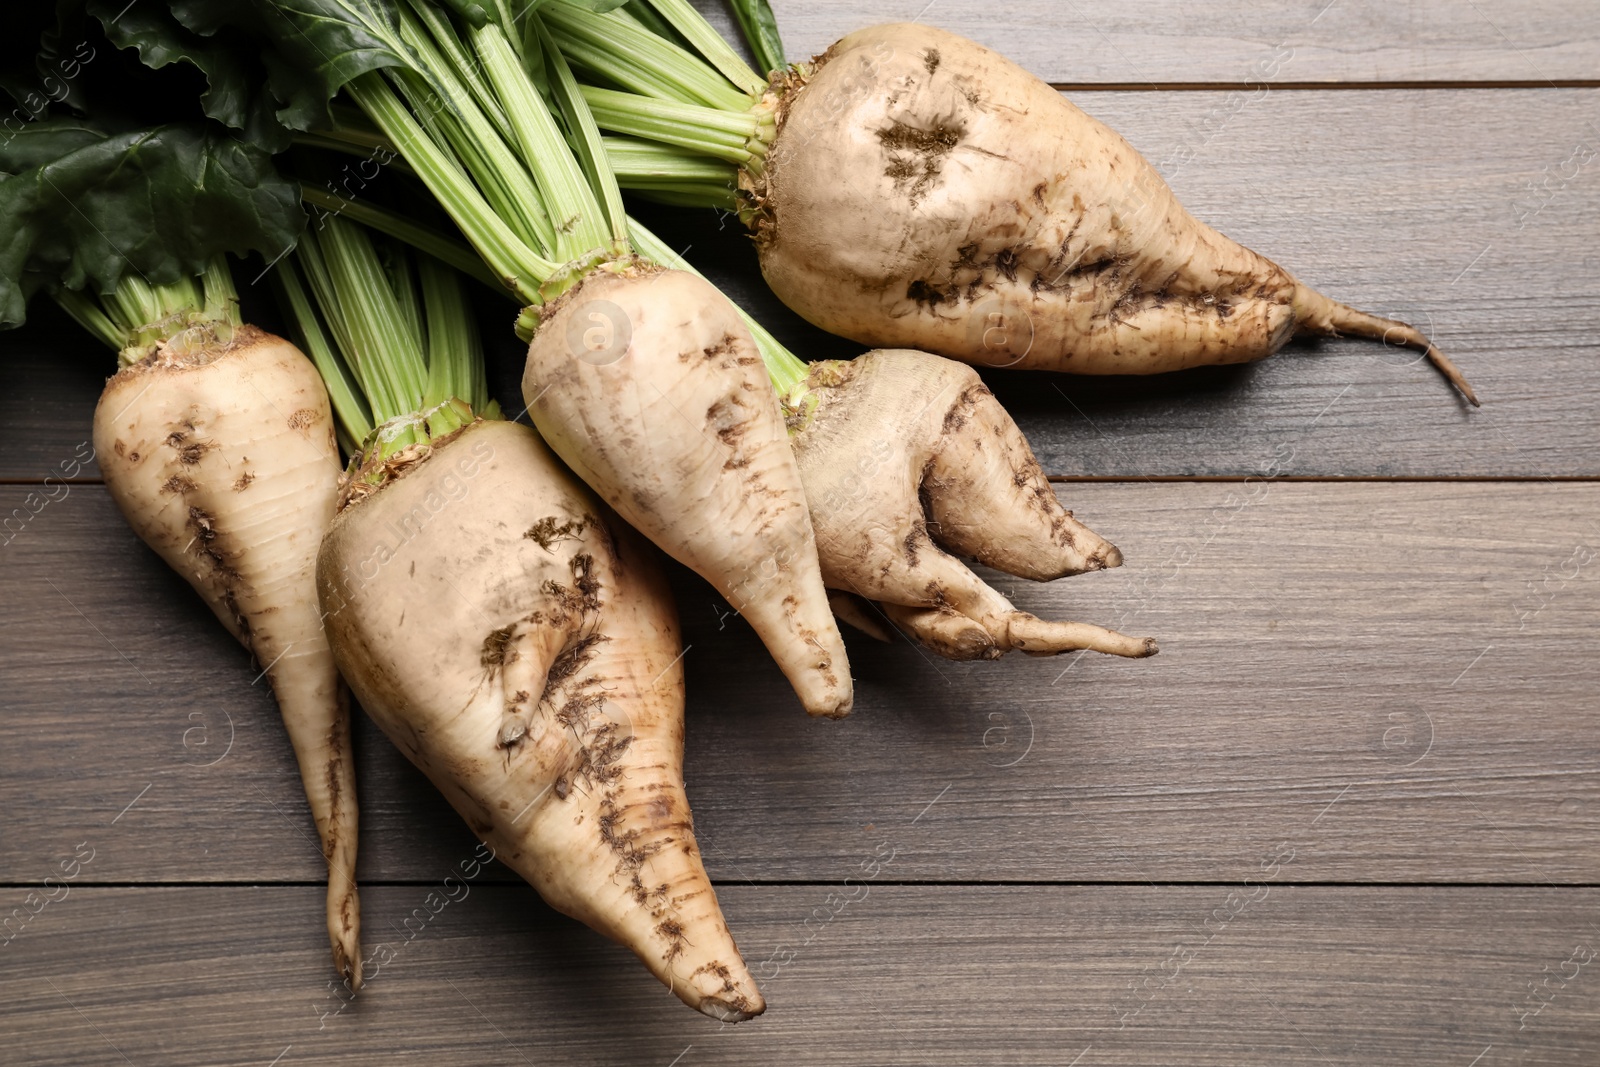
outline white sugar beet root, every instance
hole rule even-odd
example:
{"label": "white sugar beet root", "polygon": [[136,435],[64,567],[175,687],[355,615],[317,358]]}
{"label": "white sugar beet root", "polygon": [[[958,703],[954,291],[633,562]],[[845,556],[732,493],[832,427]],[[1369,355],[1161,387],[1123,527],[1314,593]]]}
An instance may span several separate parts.
{"label": "white sugar beet root", "polygon": [[246,325],[234,331],[232,342],[187,346],[187,334],[110,378],[96,409],[93,442],[108,488],[133,530],[196,589],[224,626],[250,651],[268,676],[296,756],[329,871],[326,920],[335,966],[354,988],[360,986],[359,903],[354,877],[358,833],[354,767],[350,741],[348,704],[320,618],[314,575],[318,546],[334,514],[341,468],[326,390],[313,364],[291,343]]}
{"label": "white sugar beet root", "polygon": [[763,1012],[764,1003],[727,928],[700,858],[682,778],[683,686],[679,632],[669,593],[646,545],[609,514],[561,465],[533,432],[509,422],[479,422],[400,461],[403,473],[342,509],[323,544],[318,581],[338,662],[362,706],[406,755],[432,780],[478,836],[556,908],[630,948],[682,1001],[708,1015],[734,1022]]}
{"label": "white sugar beet root", "polygon": [[[826,598],[801,479],[787,441],[783,416],[751,336],[725,297],[696,275],[636,264],[614,271],[596,270],[547,310],[529,348],[522,390],[535,424],[553,450],[623,518],[669,554],[707,579],[756,629],[810,714],[839,718],[851,710],[852,686],[847,657]],[[583,338],[591,329],[605,335],[609,343],[587,348]]]}
{"label": "white sugar beet root", "polygon": [[1355,335],[1420,349],[1476,405],[1472,389],[1451,362],[1414,327],[1349,308],[1306,287],[1278,265],[1226,238],[1185,211],[1155,170],[1114,131],[1081,112],[1049,85],[1008,60],[964,38],[921,24],[875,26],[844,37],[824,54],[808,77],[793,78],[778,106],[779,125],[761,174],[743,177],[757,205],[752,215],[764,275],[783,301],[818,326],[868,345],[918,348],[975,363],[1091,374],[1144,374],[1256,360],[1271,355],[1297,334]]}
{"label": "white sugar beet root", "polygon": [[[878,349],[850,361],[814,363],[791,443],[805,483],[825,582],[831,589],[875,601],[895,624],[938,653],[954,659],[993,658],[1013,649],[1044,656],[1082,648],[1131,658],[1155,654],[1156,642],[1081,623],[1047,621],[1017,610],[955,557],[967,557],[1017,576],[1040,581],[1121,565],[1121,553],[1063,509],[1022,434],[971,368],[927,353]],[[842,619],[881,637],[884,629],[860,602],[836,595],[833,602]]]}

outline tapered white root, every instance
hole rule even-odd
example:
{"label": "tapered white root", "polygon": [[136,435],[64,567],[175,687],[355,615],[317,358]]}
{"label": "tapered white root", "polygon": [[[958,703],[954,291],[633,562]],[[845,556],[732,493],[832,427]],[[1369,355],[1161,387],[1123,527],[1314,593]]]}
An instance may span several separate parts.
{"label": "tapered white root", "polygon": [[683,652],[670,595],[649,548],[574,480],[531,430],[511,423],[483,421],[446,440],[402,477],[347,507],[332,524],[319,559],[319,584],[339,664],[362,705],[399,748],[424,771],[473,829],[552,906],[629,947],[675,995],[707,1016],[734,1021],[759,1014],[766,1006],[726,926],[698,850],[683,780]]}
{"label": "tapered white root", "polygon": [[1189,215],[1158,171],[1118,134],[1070,104],[1056,89],[1013,62],[955,34],[919,23],[867,27],[841,38],[817,63],[784,79],[777,132],[760,165],[741,176],[764,275],[780,300],[821,328],[870,346],[916,348],[981,365],[1085,374],[1149,374],[1267,358],[1302,330],[1376,338],[1419,348],[1470,401],[1475,396],[1458,369],[1414,328],[1354,311],[1310,293],[1285,270]]}
{"label": "tapered white root", "polygon": [[[1135,658],[1155,653],[1155,643],[1080,623],[1050,623],[1019,611],[955,557],[965,556],[1021,577],[1042,581],[1121,565],[1121,553],[1063,509],[1021,433],[971,368],[920,352],[880,349],[846,363],[816,364],[805,385],[792,444],[806,486],[824,579],[831,588],[877,603],[886,618],[929,648],[951,659],[985,659],[1015,650],[1042,655],[1082,649]],[[833,602],[844,620],[872,633],[871,604],[835,595]]]}
{"label": "tapered white root", "polygon": [[312,363],[291,344],[248,326],[236,331],[232,342],[195,351],[172,345],[115,375],[107,384],[95,413],[94,442],[108,488],[132,528],[196,589],[226,628],[251,651],[271,683],[295,755],[329,872],[326,919],[335,968],[357,989],[361,984],[360,914],[355,875],[358,821],[348,702],[319,616],[314,565],[323,533],[334,514],[340,465],[326,391]]}
{"label": "tapered white root", "polygon": [[784,422],[753,341],[731,304],[704,280],[686,273],[634,266],[616,273],[596,272],[547,309],[529,349],[522,389],[536,427],[562,459],[629,523],[676,559],[706,578],[755,628],[810,714],[837,717],[849,713],[852,691],[847,655],[827,604],[802,482],[787,444]]}

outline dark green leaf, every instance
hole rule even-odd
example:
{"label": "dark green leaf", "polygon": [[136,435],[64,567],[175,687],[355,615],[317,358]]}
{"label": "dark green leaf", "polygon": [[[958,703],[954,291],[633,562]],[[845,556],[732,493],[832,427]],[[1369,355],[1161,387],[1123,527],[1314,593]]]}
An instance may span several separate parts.
{"label": "dark green leaf", "polygon": [[82,0],[58,0],[56,23],[53,29],[46,31],[39,40],[36,68],[44,94],[54,101],[82,111],[87,106],[77,77],[83,66],[97,58],[98,50],[89,42]]}
{"label": "dark green leaf", "polygon": [[105,140],[111,130],[88,120],[63,119],[31,122],[19,130],[0,136],[0,175],[13,175],[47,163],[79,149]]}
{"label": "dark green leaf", "polygon": [[395,5],[377,0],[169,0],[167,5],[182,27],[201,37],[219,36],[226,31],[248,40],[259,53],[271,91],[280,103],[276,118],[288,130],[304,131],[330,124],[328,102],[349,80],[369,71],[392,66],[411,67],[411,58],[400,37]]}
{"label": "dark green leaf", "polygon": [[498,16],[492,0],[442,0],[444,6],[454,11],[476,29],[497,20]]}
{"label": "dark green leaf", "polygon": [[[630,4],[630,0],[561,0],[561,2],[598,14],[603,14]],[[517,6],[518,19],[535,12],[546,4],[555,0],[530,0],[524,4]],[[634,6],[643,6],[634,0]],[[447,2],[454,3],[459,0],[447,0]]]}
{"label": "dark green leaf", "polygon": [[81,109],[84,103],[77,78],[84,64],[94,58],[97,50],[86,38],[83,0],[58,0],[52,9],[43,6],[7,12],[6,40],[0,42],[0,85],[17,103],[6,123],[8,128],[41,116],[55,103]]}
{"label": "dark green leaf", "polygon": [[190,64],[206,77],[209,89],[200,99],[205,114],[243,133],[247,141],[276,152],[288,146],[290,134],[275,117],[281,102],[269,87],[267,78],[247,39],[236,29],[226,29],[206,36],[190,30],[175,17],[172,11],[160,3],[144,2],[130,4],[125,0],[89,0],[88,10],[98,18],[108,39],[117,47],[135,49],[142,64],[155,70],[174,64]]}
{"label": "dark green leaf", "polygon": [[745,38],[758,62],[760,71],[768,73],[785,69],[787,62],[776,19],[768,0],[728,0]]}
{"label": "dark green leaf", "polygon": [[[91,139],[88,123],[53,120],[38,123],[6,148],[18,159],[35,165],[0,180],[0,327],[20,324],[25,316],[25,297],[36,278],[46,285],[108,292],[126,273],[137,273],[154,285],[199,273],[217,253],[260,253],[271,260],[292,246],[305,221],[297,186],[276,174],[269,154],[208,125],[186,124],[108,133]],[[50,143],[64,150],[58,157],[41,159]]]}

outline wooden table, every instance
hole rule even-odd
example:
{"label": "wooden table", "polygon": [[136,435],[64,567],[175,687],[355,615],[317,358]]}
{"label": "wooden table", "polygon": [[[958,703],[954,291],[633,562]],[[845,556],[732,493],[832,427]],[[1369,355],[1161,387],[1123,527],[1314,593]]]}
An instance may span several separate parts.
{"label": "wooden table", "polygon": [[[858,708],[840,725],[808,721],[751,634],[697,578],[676,571],[690,693],[688,777],[703,846],[728,918],[772,1005],[764,1019],[726,1028],[687,1011],[623,951],[560,916],[498,867],[437,915],[423,901],[475,842],[435,793],[363,718],[359,727],[365,944],[394,952],[353,1004],[332,988],[321,916],[321,865],[285,738],[257,672],[186,587],[121,524],[91,462],[65,483],[44,480],[82,456],[107,357],[46,308],[0,347],[0,514],[31,514],[0,546],[0,915],[19,907],[74,852],[93,859],[0,949],[0,1061],[21,1064],[791,1064],[1600,1064],[1600,313],[1600,8],[1577,0],[1268,0],[1258,3],[788,0],[777,5],[794,57],[867,20],[918,17],[973,36],[1025,62],[1157,162],[1192,212],[1342,299],[1422,324],[1470,374],[1486,405],[1468,411],[1415,355],[1350,341],[1296,346],[1259,366],[1139,381],[991,374],[1069,504],[1127,553],[1124,569],[1041,587],[1001,581],[1025,608],[1160,636],[1163,654],[1142,664],[1091,657],[965,665],[934,661],[911,646],[851,640]],[[780,308],[762,289],[749,246],[731,225],[640,210],[804,355],[851,355]],[[516,398],[517,351],[494,356],[500,396]],[[258,286],[245,299],[259,320],[272,319]]]}

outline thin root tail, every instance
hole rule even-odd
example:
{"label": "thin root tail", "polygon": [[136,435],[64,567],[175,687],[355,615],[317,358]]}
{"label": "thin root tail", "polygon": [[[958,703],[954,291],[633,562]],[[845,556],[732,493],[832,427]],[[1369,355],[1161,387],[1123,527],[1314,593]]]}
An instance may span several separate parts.
{"label": "thin root tail", "polygon": [[1008,621],[1009,645],[1030,655],[1049,656],[1071,651],[1086,650],[1129,658],[1146,658],[1160,651],[1154,638],[1135,638],[1091,624],[1062,621],[1047,621],[1021,611],[1012,613]]}
{"label": "thin root tail", "polygon": [[1351,336],[1371,339],[1420,351],[1474,407],[1481,406],[1473,388],[1456,365],[1418,329],[1406,323],[1381,317],[1332,300],[1301,285],[1296,292],[1295,303],[1302,330],[1326,336]]}

